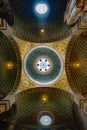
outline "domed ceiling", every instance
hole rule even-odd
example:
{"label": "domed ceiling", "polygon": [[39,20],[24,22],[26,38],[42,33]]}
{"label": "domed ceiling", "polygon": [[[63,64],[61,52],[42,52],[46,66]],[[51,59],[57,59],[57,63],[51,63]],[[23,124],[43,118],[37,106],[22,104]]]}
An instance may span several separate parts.
{"label": "domed ceiling", "polygon": [[19,83],[20,79],[21,71],[21,61],[19,52],[18,48],[16,44],[12,38],[9,38],[6,36],[1,32],[0,33],[0,100],[7,96],[8,94],[12,89],[13,88],[17,87]]}
{"label": "domed ceiling", "polygon": [[[15,16],[14,21],[14,25],[13,27],[15,35],[25,40],[31,41],[34,42],[50,42],[59,40],[68,36],[69,36],[71,28],[71,27],[64,24],[64,12],[66,8],[66,4],[67,0],[57,1],[59,0],[48,0],[42,1],[44,0],[39,0],[38,2],[35,0],[16,0],[9,0],[10,3],[13,10],[14,10]],[[43,3],[47,5],[48,9],[46,14],[39,14],[37,13],[35,8],[38,3]],[[40,8],[39,10],[41,10]]]}
{"label": "domed ceiling", "polygon": [[[8,20],[4,18],[7,22],[7,26],[6,30],[2,30],[0,33],[0,101],[2,102],[2,106],[0,106],[0,112],[3,113],[13,106],[11,105],[15,106],[15,115],[13,112],[10,124],[10,128],[15,130],[34,129],[39,129],[37,130],[44,129],[72,129],[77,130],[74,116],[72,109],[74,101],[80,106],[83,111],[87,113],[84,109],[86,105],[83,101],[80,105],[80,97],[86,99],[82,95],[87,95],[87,34],[86,37],[83,33],[77,37],[78,34],[80,34],[80,31],[76,32],[74,39],[74,34],[72,31],[72,26],[67,26],[64,22],[64,12],[66,9],[67,0],[39,0],[37,3],[37,0],[9,0],[4,2],[4,4],[8,10],[12,13],[12,18],[14,22],[13,24],[9,24]],[[76,89],[78,94],[80,91],[80,95],[73,94],[73,90],[75,92]],[[38,8],[36,4],[43,5],[42,8]],[[11,103],[9,107],[7,102],[7,101]],[[47,10],[48,11],[43,14],[42,12]],[[6,100],[7,105],[3,105]],[[9,108],[1,110],[7,106]],[[71,34],[72,37],[67,37]],[[77,30],[77,23],[75,27]],[[22,70],[21,67],[21,61],[22,63]],[[0,119],[3,120],[2,117]],[[46,10],[45,5],[47,8]]]}
{"label": "domed ceiling", "polygon": [[[74,121],[72,110],[72,96],[68,93],[64,91],[55,88],[41,87],[43,88],[37,88],[31,89],[27,91],[25,89],[25,91],[18,94],[16,98],[17,112],[15,116],[16,116],[15,121],[17,123],[15,127],[15,130],[24,129],[22,128],[28,129],[26,128],[33,129],[41,129],[39,128],[49,129],[53,128],[58,129],[71,128],[71,130],[74,126],[74,130],[75,130],[75,126]],[[50,119],[50,123],[48,125],[42,124],[40,123],[42,122],[47,123],[47,119],[46,117],[46,122],[44,121],[43,116],[48,116]]]}
{"label": "domed ceiling", "polygon": [[71,40],[68,46],[66,57],[66,70],[68,79],[71,86],[71,87],[74,91],[77,90],[81,93],[84,94],[86,93],[87,95],[87,34],[86,36],[87,32],[83,32],[75,41]]}
{"label": "domed ceiling", "polygon": [[29,52],[26,56],[25,58],[24,65],[25,71],[28,77],[35,82],[44,85],[42,84],[46,85],[52,83],[50,84],[54,83],[54,81],[58,80],[63,70],[63,62],[61,57],[59,53],[52,48],[45,46],[41,46],[34,48],[30,51]]}
{"label": "domed ceiling", "polygon": [[[41,21],[46,21],[46,22],[51,20],[52,19],[56,17],[57,19],[57,17],[62,18],[63,16],[63,14],[66,8],[66,4],[67,0],[57,1],[59,0],[38,0],[40,1],[34,0],[21,0],[23,1],[19,0],[16,0],[12,1],[14,0],[9,0],[12,6],[17,13],[24,17],[28,19],[32,19],[37,20],[43,22]],[[34,14],[36,13],[35,9],[34,9],[36,4],[37,4],[39,3],[43,3],[47,4],[47,5],[49,9],[49,15],[44,17],[43,16],[40,18],[36,17],[38,16]]]}

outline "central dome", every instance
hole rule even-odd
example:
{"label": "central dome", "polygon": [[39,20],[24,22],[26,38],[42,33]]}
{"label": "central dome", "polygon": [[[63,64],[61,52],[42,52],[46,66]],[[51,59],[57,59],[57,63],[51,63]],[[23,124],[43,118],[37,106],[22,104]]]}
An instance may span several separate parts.
{"label": "central dome", "polygon": [[13,27],[12,26],[14,35],[21,39],[37,43],[46,43],[60,40],[65,38],[69,36],[72,32],[72,28],[71,26],[67,26],[64,22],[64,12],[66,9],[67,0],[57,1],[59,0],[43,0],[39,1],[33,0],[9,0],[11,7],[14,12],[14,18],[15,16],[14,23],[15,23]]}
{"label": "central dome", "polygon": [[29,51],[25,58],[25,62],[24,67],[26,75],[27,73],[28,78],[34,81],[35,82],[43,85],[44,82],[44,85],[52,83],[54,83],[54,81],[58,80],[62,72],[63,68],[63,64],[62,59],[59,53],[57,52],[52,48],[50,48],[46,46],[41,46],[33,48],[30,52]]}

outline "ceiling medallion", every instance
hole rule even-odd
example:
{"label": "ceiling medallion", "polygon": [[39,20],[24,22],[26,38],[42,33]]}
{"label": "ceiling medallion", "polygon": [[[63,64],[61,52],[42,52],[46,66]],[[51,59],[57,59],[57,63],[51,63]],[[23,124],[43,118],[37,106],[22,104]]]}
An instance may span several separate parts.
{"label": "ceiling medallion", "polygon": [[59,53],[52,48],[47,46],[38,46],[40,47],[36,47],[29,51],[25,57],[24,64],[24,69],[27,76],[27,77],[36,83],[41,84],[39,85],[44,85],[42,84],[46,85],[54,83],[55,81],[59,79],[63,71],[63,62],[61,57]]}

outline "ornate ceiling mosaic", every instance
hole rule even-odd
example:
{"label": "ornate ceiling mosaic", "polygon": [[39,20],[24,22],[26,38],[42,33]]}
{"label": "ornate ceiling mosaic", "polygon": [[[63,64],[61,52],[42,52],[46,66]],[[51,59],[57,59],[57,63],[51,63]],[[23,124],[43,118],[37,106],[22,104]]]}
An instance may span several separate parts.
{"label": "ornate ceiling mosaic", "polygon": [[[21,91],[26,90],[24,89],[34,88],[42,86],[41,84],[38,84],[34,81],[28,76],[26,75],[24,67],[24,64],[26,57],[33,49],[38,48],[42,46],[43,47],[51,48],[55,51],[53,52],[57,52],[57,54],[59,54],[62,59],[63,63],[62,62],[63,66],[63,70],[61,75],[56,81],[52,82],[53,83],[46,86],[49,86],[54,87],[62,89],[66,91],[70,91],[71,93],[71,90],[69,86],[68,82],[66,78],[65,67],[64,68],[65,58],[66,50],[68,43],[70,39],[68,38],[64,40],[62,40],[58,42],[54,42],[50,44],[51,43],[47,43],[43,46],[43,44],[32,43],[27,41],[22,40],[17,38],[15,38],[15,39],[18,44],[20,51],[22,62],[22,66],[23,64],[22,68],[23,68],[22,72],[20,86],[19,84],[18,90]],[[39,72],[37,73],[40,73],[40,71],[38,71],[38,69],[35,70]],[[46,59],[49,56],[45,56]],[[49,72],[51,71],[48,68]],[[37,57],[36,59],[38,59]]]}
{"label": "ornate ceiling mosaic", "polygon": [[77,89],[77,91],[78,91],[83,94],[83,93],[87,93],[87,38],[86,34],[83,34],[87,32],[83,32],[76,40],[72,40],[74,39],[73,37],[68,46],[68,47],[66,55],[66,69],[67,75],[70,85],[72,89],[73,90]]}
{"label": "ornate ceiling mosaic", "polygon": [[[72,109],[72,105],[73,101],[72,100],[72,96],[68,93],[62,90],[54,88],[42,87],[39,88],[35,88],[27,90],[29,91],[26,90],[20,93],[16,96],[16,100],[17,112],[15,116],[16,116],[15,120],[16,126],[15,125],[15,130],[18,130],[18,128],[22,129],[23,128],[42,128],[44,124],[49,125],[49,128],[58,128],[63,127],[64,124],[66,124],[66,128],[72,128],[72,124],[73,125],[75,129],[75,126],[73,116]],[[44,115],[47,116],[47,117],[46,120],[42,119]],[[50,122],[47,122],[47,120],[49,121],[50,120]],[[51,118],[49,119],[48,120],[47,118]],[[43,127],[46,128],[46,126]],[[42,123],[43,122],[45,123]]]}
{"label": "ornate ceiling mosaic", "polygon": [[[22,0],[22,2],[19,0],[9,0],[11,7],[14,13],[14,21],[13,32],[16,36],[24,40],[27,40],[32,42],[43,43],[57,41],[65,38],[69,36],[72,32],[71,26],[67,26],[63,21],[64,21],[64,12],[66,8],[66,6],[67,0],[63,0],[63,2],[57,0],[51,1],[53,0],[47,1],[42,1],[42,3],[46,3],[49,9],[48,9],[49,11],[47,15],[43,14],[39,15],[37,15],[35,8],[38,3],[39,5],[39,2],[32,0],[33,1]],[[20,7],[22,8],[19,8]],[[43,30],[45,31],[42,31]]]}
{"label": "ornate ceiling mosaic", "polygon": [[54,81],[58,80],[62,73],[63,69],[63,61],[59,53],[57,52],[53,49],[49,47],[45,46],[39,46],[37,47],[30,50],[32,51],[29,51],[25,58],[24,62],[24,66],[25,72],[29,78],[35,82],[40,84],[43,85],[43,84],[46,85],[54,83]]}
{"label": "ornate ceiling mosaic", "polygon": [[[87,114],[87,58],[87,19],[86,6],[87,2],[85,1],[81,8],[85,8],[84,14],[76,5],[73,12],[71,8],[67,8],[67,0],[41,0],[41,2],[36,0],[1,0],[0,3],[0,66],[0,123],[2,122],[6,125],[9,121],[9,130],[17,130],[50,129],[77,130],[76,120],[75,116],[79,117],[79,110],[76,114],[74,110],[74,103],[78,104],[78,108],[82,110],[81,116],[85,113]],[[79,6],[82,4],[80,0],[76,3],[76,1],[70,0],[71,6],[75,3],[76,4],[80,1]],[[67,18],[70,18],[68,22],[70,22],[69,24],[65,24],[67,23]],[[84,120],[79,118],[81,122],[85,122]],[[75,16],[78,14],[79,18]],[[72,11],[70,14],[68,9],[70,9],[70,13]],[[0,129],[2,125],[0,124]],[[11,109],[11,113],[9,112]],[[10,115],[9,117],[8,112]],[[75,22],[72,21],[75,20]]]}
{"label": "ornate ceiling mosaic", "polygon": [[9,38],[6,36],[1,32],[0,33],[0,100],[8,95],[8,94],[11,90],[16,88],[16,90],[19,84],[21,72],[21,60],[19,50],[14,40],[9,36]]}

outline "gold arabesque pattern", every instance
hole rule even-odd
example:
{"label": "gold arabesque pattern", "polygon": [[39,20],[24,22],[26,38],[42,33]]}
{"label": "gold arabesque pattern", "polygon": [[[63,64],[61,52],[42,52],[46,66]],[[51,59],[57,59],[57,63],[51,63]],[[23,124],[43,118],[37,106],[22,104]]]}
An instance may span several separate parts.
{"label": "gold arabesque pattern", "polygon": [[[41,46],[42,44],[40,43],[36,44],[38,43],[33,43],[19,39],[15,37],[16,42],[17,42],[20,49],[21,56],[22,62],[23,65],[24,63],[24,59],[26,55],[26,53],[34,47]],[[65,62],[65,58],[66,50],[68,43],[70,39],[71,38],[67,38],[67,39],[57,42],[49,43],[44,43],[45,47],[46,45],[53,48],[60,53],[63,59],[64,64]],[[27,78],[24,72],[24,67],[22,70],[22,74],[21,81],[20,85],[18,89],[22,91],[29,88],[32,88],[41,87],[39,86]],[[58,82],[55,83],[57,84],[51,85],[49,86],[54,87],[60,88],[67,91],[71,91],[68,83],[66,79],[66,77],[65,68],[64,71],[61,77]]]}

